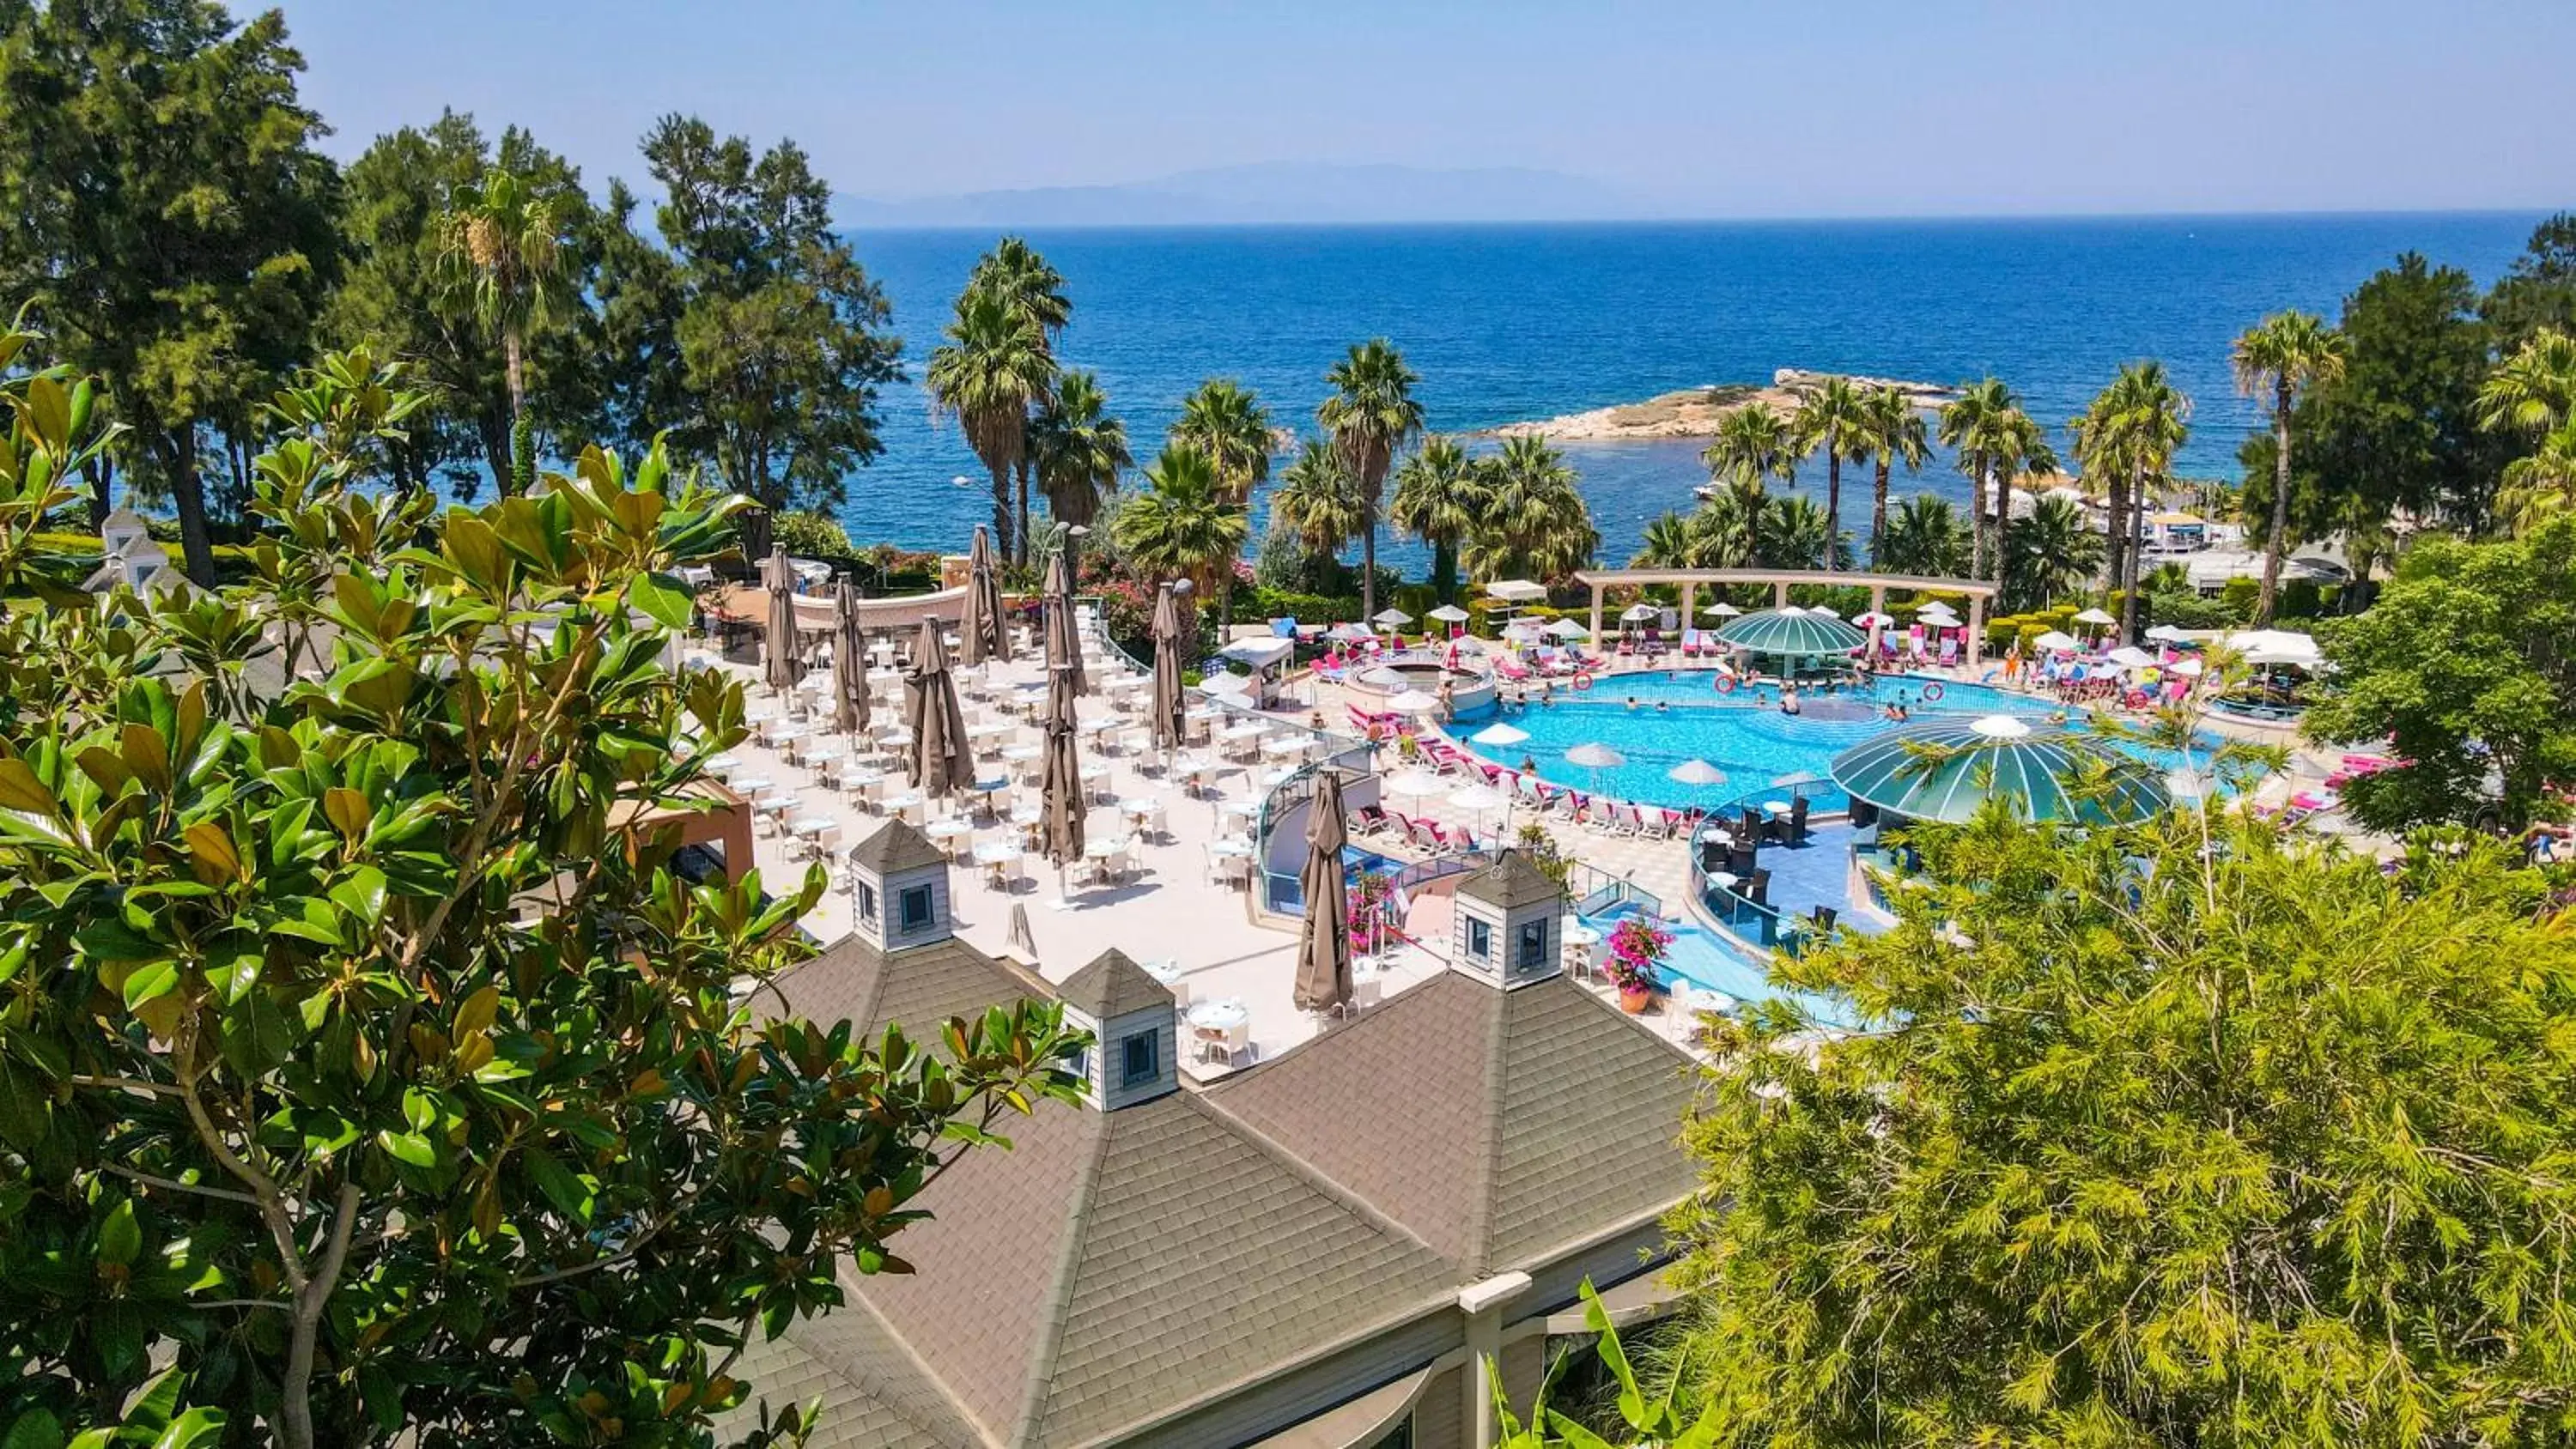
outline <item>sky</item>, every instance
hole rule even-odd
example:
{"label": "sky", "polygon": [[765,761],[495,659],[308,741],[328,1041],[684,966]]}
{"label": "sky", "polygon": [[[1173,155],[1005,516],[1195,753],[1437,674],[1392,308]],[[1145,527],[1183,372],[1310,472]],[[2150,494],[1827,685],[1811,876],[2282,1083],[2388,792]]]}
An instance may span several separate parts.
{"label": "sky", "polygon": [[838,3],[744,0],[281,0],[308,67],[303,93],[336,130],[328,149],[351,157],[379,133],[459,108],[494,130],[515,121],[579,165],[595,191],[610,175],[641,176],[634,142],[658,115],[679,110],[762,143],[792,135],[839,193],[883,199],[1141,181],[1188,169],[1268,162],[1538,167],[1610,183],[1648,214],[1700,218],[2451,209],[2555,209],[2576,203],[2566,58],[2576,54],[2576,4],[2566,0],[2028,0],[1843,0],[1831,5],[1723,0],[1425,3],[1391,0]]}

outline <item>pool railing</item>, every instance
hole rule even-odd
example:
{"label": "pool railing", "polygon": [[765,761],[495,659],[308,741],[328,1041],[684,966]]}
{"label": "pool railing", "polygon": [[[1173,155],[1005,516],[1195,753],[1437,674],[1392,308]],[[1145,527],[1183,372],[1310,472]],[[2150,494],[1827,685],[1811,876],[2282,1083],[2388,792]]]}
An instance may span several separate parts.
{"label": "pool railing", "polygon": [[1798,953],[1815,932],[1807,918],[1783,914],[1777,906],[1756,902],[1740,890],[1717,885],[1706,868],[1700,838],[1712,829],[1736,822],[1747,809],[1763,815],[1766,801],[1802,798],[1808,802],[1812,818],[1849,815],[1850,797],[1830,781],[1798,786],[1765,786],[1745,791],[1715,807],[1693,830],[1687,854],[1692,897],[1710,921],[1747,946]]}

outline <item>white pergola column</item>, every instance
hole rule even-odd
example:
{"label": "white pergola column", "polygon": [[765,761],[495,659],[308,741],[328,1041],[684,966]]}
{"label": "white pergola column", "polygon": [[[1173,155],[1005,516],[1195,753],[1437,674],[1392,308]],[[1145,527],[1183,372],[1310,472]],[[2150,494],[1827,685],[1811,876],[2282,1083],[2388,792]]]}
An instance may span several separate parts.
{"label": "white pergola column", "polygon": [[1697,584],[1695,580],[1685,580],[1681,586],[1681,614],[1680,629],[1687,631],[1696,627],[1695,601]]}
{"label": "white pergola column", "polygon": [[1596,581],[1591,584],[1591,599],[1589,621],[1592,634],[1597,641],[1603,629],[1604,597],[1603,585]]}
{"label": "white pergola column", "polygon": [[1972,594],[1969,599],[1969,637],[1967,643],[1967,659],[1972,670],[1981,660],[1984,636],[1984,619],[1986,600],[1982,594]]}

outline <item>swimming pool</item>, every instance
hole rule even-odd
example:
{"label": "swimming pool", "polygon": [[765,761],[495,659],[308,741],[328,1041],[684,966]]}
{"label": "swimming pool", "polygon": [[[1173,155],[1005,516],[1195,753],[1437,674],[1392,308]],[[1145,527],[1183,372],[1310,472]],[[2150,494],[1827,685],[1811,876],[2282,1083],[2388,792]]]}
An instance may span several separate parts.
{"label": "swimming pool", "polygon": [[[1812,1019],[1827,1025],[1851,1028],[1858,1018],[1850,1003],[1840,997],[1777,985],[1771,980],[1764,964],[1738,946],[1694,920],[1660,922],[1674,936],[1660,969],[1666,977],[1686,980],[1695,987],[1746,1003],[1781,997],[1799,1004]],[[1586,919],[1601,931],[1605,939],[1621,917],[1636,912],[1634,903],[1623,903]]]}
{"label": "swimming pool", "polygon": [[[1834,756],[1893,727],[1880,711],[1885,703],[1903,700],[1915,720],[1938,714],[2011,714],[2042,721],[2058,711],[2055,702],[1978,685],[1910,675],[1877,679],[1874,691],[1802,696],[1803,713],[1792,717],[1778,710],[1776,690],[1764,689],[1769,704],[1754,703],[1755,689],[1717,696],[1708,670],[1607,676],[1588,692],[1559,691],[1549,704],[1506,705],[1483,719],[1462,719],[1453,729],[1462,737],[1498,717],[1529,734],[1526,743],[1483,751],[1506,766],[1532,759],[1545,779],[1621,799],[1676,808],[1712,809],[1787,775],[1806,773],[1824,777]],[[1626,764],[1598,770],[1566,764],[1565,752],[1583,743],[1605,744],[1625,757]],[[1690,759],[1705,760],[1727,775],[1723,783],[1692,787],[1669,779],[1668,771]],[[2175,769],[2180,759],[2124,741],[2114,746],[2162,770]],[[1926,685],[1941,685],[1937,701],[1923,698]]]}

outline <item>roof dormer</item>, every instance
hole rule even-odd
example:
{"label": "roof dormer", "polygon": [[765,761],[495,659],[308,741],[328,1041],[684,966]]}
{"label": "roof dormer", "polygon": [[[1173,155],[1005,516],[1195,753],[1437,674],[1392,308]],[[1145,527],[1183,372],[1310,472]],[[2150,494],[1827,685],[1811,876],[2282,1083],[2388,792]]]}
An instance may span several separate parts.
{"label": "roof dormer", "polygon": [[1149,1101],[1177,1090],[1177,1013],[1175,995],[1121,951],[1110,948],[1056,988],[1065,1008],[1066,1026],[1088,1032],[1095,1041],[1070,1068],[1083,1081],[1085,1102],[1097,1109],[1112,1111]]}
{"label": "roof dormer", "polygon": [[949,939],[953,935],[948,860],[935,844],[909,823],[898,818],[885,821],[878,830],[849,851],[855,934],[888,954]]}
{"label": "roof dormer", "polygon": [[1469,975],[1507,989],[1556,976],[1562,969],[1561,919],[1564,905],[1563,890],[1519,850],[1506,849],[1492,866],[1465,879],[1455,891],[1456,918],[1453,964]]}

